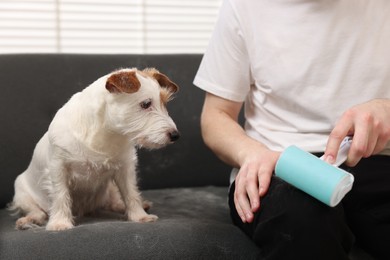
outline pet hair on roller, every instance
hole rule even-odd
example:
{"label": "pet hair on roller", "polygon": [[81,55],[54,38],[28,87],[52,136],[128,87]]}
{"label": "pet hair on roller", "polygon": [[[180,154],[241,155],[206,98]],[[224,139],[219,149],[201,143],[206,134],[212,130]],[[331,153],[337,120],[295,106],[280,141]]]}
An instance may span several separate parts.
{"label": "pet hair on roller", "polygon": [[319,158],[312,154],[302,150],[294,145],[288,147],[281,155],[276,165],[275,171],[275,175],[308,194],[326,204],[332,207],[336,206],[352,188],[354,179],[353,175],[337,167],[343,163],[346,160],[349,147],[351,142],[351,138],[347,136],[341,144],[336,163],[332,165],[324,161],[323,158]]}

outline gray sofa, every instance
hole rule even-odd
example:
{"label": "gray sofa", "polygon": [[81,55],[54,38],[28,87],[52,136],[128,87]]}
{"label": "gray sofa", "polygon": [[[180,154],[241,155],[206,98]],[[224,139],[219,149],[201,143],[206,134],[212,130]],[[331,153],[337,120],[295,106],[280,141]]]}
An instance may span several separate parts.
{"label": "gray sofa", "polygon": [[[82,55],[60,54],[10,54],[0,56],[0,172],[0,259],[259,259],[259,249],[236,227],[231,223],[227,202],[228,182],[230,169],[218,160],[204,145],[200,135],[199,120],[204,94],[191,84],[201,59],[201,55]],[[14,179],[28,166],[35,145],[46,130],[56,111],[69,99],[72,94],[82,89],[99,77],[113,70],[122,67],[155,67],[167,75],[181,87],[173,101],[169,103],[168,108],[181,133],[181,139],[176,143],[161,150],[153,151],[139,151],[139,183],[144,197],[154,203],[149,212],[160,216],[156,223],[133,223],[124,221],[120,215],[104,212],[91,216],[76,219],[76,227],[67,231],[49,232],[42,228],[23,231],[14,230],[14,226],[17,216],[12,216],[5,208],[7,203],[12,200]],[[366,255],[357,257],[363,253],[355,250],[353,259],[368,259]]]}

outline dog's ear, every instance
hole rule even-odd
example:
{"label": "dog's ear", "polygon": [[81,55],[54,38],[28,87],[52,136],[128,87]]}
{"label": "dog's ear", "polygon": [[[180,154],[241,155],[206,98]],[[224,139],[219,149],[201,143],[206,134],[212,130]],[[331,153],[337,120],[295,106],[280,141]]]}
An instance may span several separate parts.
{"label": "dog's ear", "polygon": [[106,89],[111,93],[133,93],[138,91],[141,85],[141,84],[137,77],[136,76],[136,72],[134,71],[121,71],[123,72],[118,72],[113,74],[107,79],[106,84]]}
{"label": "dog's ear", "polygon": [[162,88],[166,88],[169,92],[174,93],[176,93],[179,89],[180,88],[165,75],[161,73],[157,70],[153,68],[148,68],[143,70],[143,72],[147,74],[156,79],[159,84]]}
{"label": "dog's ear", "polygon": [[180,88],[165,75],[161,73],[155,73],[153,76],[157,81],[161,87],[166,88],[172,93],[176,93],[179,89]]}

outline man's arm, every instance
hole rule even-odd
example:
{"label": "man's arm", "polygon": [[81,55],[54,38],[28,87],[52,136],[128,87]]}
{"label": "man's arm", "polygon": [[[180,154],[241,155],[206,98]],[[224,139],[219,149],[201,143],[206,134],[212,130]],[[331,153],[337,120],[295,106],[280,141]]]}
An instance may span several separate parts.
{"label": "man's arm", "polygon": [[259,209],[260,205],[260,196],[263,196],[267,191],[279,154],[270,150],[262,144],[246,135],[245,131],[238,123],[238,116],[243,103],[226,100],[207,92],[204,104],[201,119],[202,136],[206,144],[220,159],[229,164],[240,169],[236,179],[236,186],[234,200],[236,208],[243,222],[253,222],[253,213]]}

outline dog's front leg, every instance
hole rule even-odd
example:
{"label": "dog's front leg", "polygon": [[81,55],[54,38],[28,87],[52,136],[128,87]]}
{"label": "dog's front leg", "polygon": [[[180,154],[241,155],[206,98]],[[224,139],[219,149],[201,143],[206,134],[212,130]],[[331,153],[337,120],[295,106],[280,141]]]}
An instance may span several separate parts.
{"label": "dog's front leg", "polygon": [[73,227],[73,220],[71,206],[72,208],[72,202],[68,185],[68,181],[69,175],[62,159],[57,159],[51,161],[49,167],[49,173],[51,177],[51,206],[49,214],[49,220],[46,227],[46,230],[56,231],[69,229]]}
{"label": "dog's front leg", "polygon": [[115,175],[115,181],[119,189],[121,195],[126,207],[126,211],[127,217],[129,221],[140,222],[152,222],[157,220],[158,218],[156,215],[148,214],[144,210],[141,196],[137,186],[135,170],[135,167],[130,167],[127,169],[123,169]]}

